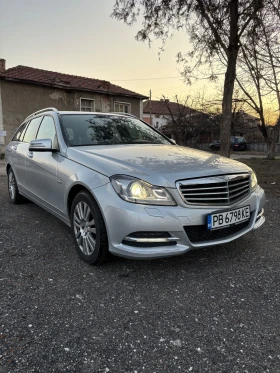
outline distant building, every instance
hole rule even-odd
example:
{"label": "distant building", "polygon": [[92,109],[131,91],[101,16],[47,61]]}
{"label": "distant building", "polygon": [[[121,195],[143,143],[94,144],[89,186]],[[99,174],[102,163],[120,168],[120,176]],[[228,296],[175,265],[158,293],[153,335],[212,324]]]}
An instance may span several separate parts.
{"label": "distant building", "polygon": [[113,112],[121,112],[130,113],[142,119],[143,109],[143,100],[149,98],[113,84],[107,81],[55,72],[23,66],[17,66],[12,68],[6,69],[6,61],[0,58],[0,130],[5,130],[7,134],[6,138],[0,137],[0,144],[7,144],[11,139],[19,124],[30,114],[43,108],[50,107],[55,107],[59,110],[82,111]]}
{"label": "distant building", "polygon": [[[172,119],[170,112],[165,101],[163,100],[148,100],[144,102],[143,109],[143,120],[155,128],[160,130],[164,126],[168,124]],[[179,107],[183,110],[189,109],[185,106],[174,102],[168,101],[168,105],[173,115],[177,117],[178,113]],[[151,111],[151,116],[152,122],[150,119],[150,113]]]}

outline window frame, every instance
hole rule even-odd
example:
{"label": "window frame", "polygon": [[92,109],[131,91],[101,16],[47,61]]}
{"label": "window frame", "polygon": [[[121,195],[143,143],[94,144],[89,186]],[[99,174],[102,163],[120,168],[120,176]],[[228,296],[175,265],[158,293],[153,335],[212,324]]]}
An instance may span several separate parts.
{"label": "window frame", "polygon": [[93,103],[91,112],[95,112],[95,99],[83,97],[80,97],[80,111],[87,112],[89,111],[83,110],[82,109],[82,100],[87,100],[92,102]]}
{"label": "window frame", "polygon": [[[131,104],[127,102],[115,101],[114,104],[114,112],[118,113],[129,114],[131,114]],[[116,104],[121,105],[127,105],[128,107],[128,112],[126,113],[124,110],[123,112],[119,111],[117,112],[116,109]]]}

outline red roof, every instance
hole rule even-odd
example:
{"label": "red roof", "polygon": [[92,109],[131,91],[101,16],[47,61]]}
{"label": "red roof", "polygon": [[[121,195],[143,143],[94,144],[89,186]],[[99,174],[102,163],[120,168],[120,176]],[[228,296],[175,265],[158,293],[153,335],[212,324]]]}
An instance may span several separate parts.
{"label": "red roof", "polygon": [[[170,115],[170,113],[167,107],[167,104],[162,100],[159,101],[155,100],[151,100],[151,112],[152,114],[165,115]],[[194,113],[194,109],[191,109],[186,106],[176,103],[178,102],[174,102],[168,101],[168,105],[173,115],[174,114],[175,115],[179,113],[179,111],[184,112],[189,109],[193,111]],[[143,113],[147,114],[150,113],[150,100],[148,100],[144,102],[143,109]]]}
{"label": "red roof", "polygon": [[77,90],[88,91],[133,97],[141,99],[146,99],[147,97],[110,83],[108,81],[78,76],[61,73],[45,70],[24,66],[19,65],[15,67],[8,69],[3,72],[0,72],[0,78],[24,81],[32,83],[53,86],[60,88],[72,90]]}

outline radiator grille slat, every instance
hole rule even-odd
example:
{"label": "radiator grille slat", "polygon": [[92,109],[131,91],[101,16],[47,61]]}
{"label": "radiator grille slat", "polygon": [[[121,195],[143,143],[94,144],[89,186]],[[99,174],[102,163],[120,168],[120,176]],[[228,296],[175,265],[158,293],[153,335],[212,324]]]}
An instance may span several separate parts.
{"label": "radiator grille slat", "polygon": [[250,192],[250,178],[249,174],[237,174],[235,175],[227,175],[195,179],[182,181],[177,183],[182,197],[185,203],[203,205],[229,205],[245,198]]}
{"label": "radiator grille slat", "polygon": [[234,188],[230,188],[230,193],[232,193],[242,190],[246,190],[249,186],[249,184],[245,185],[244,185],[240,187]]}

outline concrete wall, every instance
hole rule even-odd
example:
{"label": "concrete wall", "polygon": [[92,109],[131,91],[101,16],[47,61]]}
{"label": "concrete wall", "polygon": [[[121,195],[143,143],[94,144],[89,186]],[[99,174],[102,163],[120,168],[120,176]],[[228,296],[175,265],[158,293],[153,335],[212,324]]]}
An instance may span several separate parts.
{"label": "concrete wall", "polygon": [[[266,143],[256,143],[252,144],[248,144],[248,150],[252,151],[261,152],[268,152],[268,148]],[[280,154],[280,144],[276,144],[276,153]]]}
{"label": "concrete wall", "polygon": [[[4,129],[3,124],[3,118],[2,101],[2,97],[1,84],[1,80],[0,82],[0,130],[3,130]],[[0,136],[0,159],[1,157],[1,148],[3,147],[4,141],[4,137]]]}
{"label": "concrete wall", "polygon": [[[19,125],[26,117],[34,112],[47,107],[54,107],[60,110],[68,110],[72,111],[80,110],[80,98],[94,99],[94,111],[101,112],[111,112],[115,111],[114,105],[116,101],[121,102],[130,103],[131,114],[141,117],[142,114],[140,102],[143,100],[122,96],[114,96],[83,91],[68,91],[63,89],[5,80],[0,79],[0,98],[2,98],[2,118],[0,112],[0,126],[3,125],[3,129],[8,132],[5,140],[5,144],[9,143],[14,133]],[[0,101],[0,110],[1,108],[1,99]]]}

